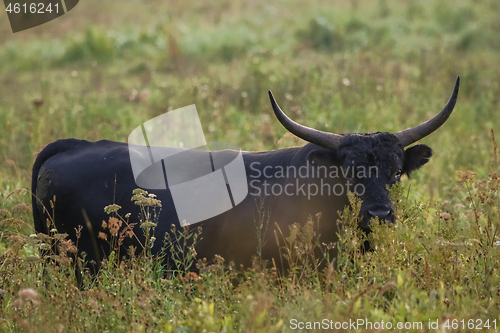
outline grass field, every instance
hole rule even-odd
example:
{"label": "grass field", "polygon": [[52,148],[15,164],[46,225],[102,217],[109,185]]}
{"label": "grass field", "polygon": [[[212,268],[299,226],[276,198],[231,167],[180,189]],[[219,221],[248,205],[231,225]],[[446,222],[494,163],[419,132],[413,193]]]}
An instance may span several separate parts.
{"label": "grass field", "polygon": [[[423,323],[422,330],[415,325],[402,331],[439,331],[428,324],[438,321],[441,331],[492,330],[500,324],[500,170],[494,133],[500,141],[500,2],[496,0],[433,0],[245,1],[214,0],[210,2],[162,1],[86,1],[59,19],[36,28],[12,35],[5,12],[0,14],[0,322],[0,332],[293,332],[293,323],[327,320],[346,322],[359,319],[380,323]],[[158,258],[144,255],[125,262],[109,257],[95,281],[85,274],[83,289],[75,288],[74,264],[65,256],[54,256],[59,265],[44,266],[37,249],[49,240],[35,237],[30,209],[29,187],[34,156],[47,144],[61,138],[126,141],[128,134],[140,124],[164,112],[195,103],[208,141],[232,142],[249,151],[270,150],[302,144],[288,136],[273,114],[266,93],[271,88],[282,108],[296,121],[314,128],[338,133],[387,131],[392,133],[425,121],[442,109],[450,95],[457,75],[462,76],[457,108],[443,127],[422,141],[435,150],[431,161],[393,192],[394,198],[400,198],[397,227],[389,229],[383,225],[376,228],[371,239],[380,250],[362,255],[358,252],[359,237],[351,210],[344,213],[337,265],[319,271],[309,258],[316,241],[309,230],[316,221],[302,221],[286,244],[292,251],[293,272],[284,276],[256,261],[255,266],[242,271],[217,257],[201,263],[200,276],[182,269],[172,272],[161,266]],[[320,331],[318,326],[301,331]]]}

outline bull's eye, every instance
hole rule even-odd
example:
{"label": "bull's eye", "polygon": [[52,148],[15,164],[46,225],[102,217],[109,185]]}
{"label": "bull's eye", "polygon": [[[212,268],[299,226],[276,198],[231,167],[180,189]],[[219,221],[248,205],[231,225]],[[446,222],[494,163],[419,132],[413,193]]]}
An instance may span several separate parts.
{"label": "bull's eye", "polygon": [[402,174],[402,170],[400,169],[394,174],[394,178],[398,179],[400,178]]}

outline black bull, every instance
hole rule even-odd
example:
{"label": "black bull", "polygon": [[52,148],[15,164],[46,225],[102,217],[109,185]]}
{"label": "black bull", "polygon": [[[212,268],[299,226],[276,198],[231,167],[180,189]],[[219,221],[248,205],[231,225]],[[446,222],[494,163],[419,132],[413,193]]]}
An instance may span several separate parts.
{"label": "black bull", "polygon": [[[258,207],[262,202],[261,214],[267,213],[268,229],[262,240],[264,244],[262,255],[264,259],[279,259],[279,251],[274,235],[275,223],[286,233],[290,224],[296,222],[304,223],[309,216],[321,212],[320,240],[326,244],[337,240],[336,220],[339,212],[348,204],[347,191],[356,191],[362,200],[360,229],[368,229],[371,217],[383,219],[390,223],[394,223],[393,206],[389,199],[387,186],[398,182],[403,174],[409,174],[429,161],[433,151],[426,145],[417,145],[404,150],[409,145],[430,134],[443,124],[452,112],[457,98],[459,83],[458,77],[453,94],[444,109],[434,118],[415,127],[397,133],[351,134],[341,135],[318,131],[295,123],[282,112],[270,92],[271,103],[278,119],[290,132],[310,142],[304,147],[265,152],[243,152],[243,158],[250,192],[243,201],[231,210],[195,225],[202,227],[202,238],[196,249],[199,258],[212,258],[217,254],[230,261],[240,264],[248,265],[258,246],[256,223],[259,219]],[[52,142],[39,153],[33,168],[32,184],[34,225],[37,232],[49,233],[47,219],[52,216],[58,232],[67,234],[76,243],[75,227],[84,226],[79,241],[79,251],[86,251],[88,260],[102,258],[109,250],[109,244],[95,236],[102,230],[101,223],[110,217],[104,211],[104,206],[115,203],[121,206],[120,214],[131,213],[130,222],[138,222],[139,208],[131,202],[132,191],[137,188],[132,172],[127,144],[109,141],[91,142],[73,139]],[[163,204],[155,233],[156,241],[152,253],[158,253],[165,233],[170,233],[171,225],[180,226],[169,189],[163,190],[151,190]],[[125,248],[131,245],[141,248],[133,237],[124,243]],[[134,230],[143,245],[145,243],[138,224]],[[86,220],[91,222],[92,230],[86,225]],[[52,209],[51,201],[56,198]]]}

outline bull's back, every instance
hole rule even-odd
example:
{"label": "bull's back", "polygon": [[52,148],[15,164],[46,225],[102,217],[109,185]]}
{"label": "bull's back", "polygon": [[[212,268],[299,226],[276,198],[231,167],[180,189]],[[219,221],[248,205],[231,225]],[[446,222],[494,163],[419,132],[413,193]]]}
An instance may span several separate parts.
{"label": "bull's back", "polygon": [[[133,176],[127,144],[108,141],[91,142],[71,139],[57,141],[49,145],[39,154],[33,169],[33,193],[37,195],[33,205],[36,231],[47,233],[54,226],[60,233],[67,233],[72,240],[77,242],[75,228],[83,226],[81,237],[78,242],[80,251],[86,251],[88,260],[98,259],[99,255],[109,251],[109,245],[103,240],[96,237],[99,231],[105,231],[101,226],[103,220],[108,220],[109,216],[104,211],[105,206],[115,203],[123,207],[119,212],[122,216],[131,212],[130,223],[139,222],[139,207],[131,202],[132,191],[137,187]],[[203,228],[203,237],[197,248],[199,255],[211,259],[216,253],[238,264],[249,265],[252,256],[257,253],[258,240],[257,233],[261,231],[264,245],[263,254],[265,259],[278,258],[279,253],[274,234],[275,222],[279,224],[283,234],[288,235],[288,225],[295,222],[304,223],[309,215],[322,211],[324,217],[322,223],[330,223],[334,222],[325,209],[337,211],[325,206],[323,201],[305,199],[299,196],[278,196],[262,197],[249,194],[241,203],[229,211],[193,226]],[[298,148],[272,152],[243,154],[248,180],[255,180],[251,164],[257,161],[262,166],[277,166],[298,165],[305,157],[299,154],[307,155],[307,151]],[[159,252],[163,237],[173,223],[179,228],[179,222],[171,195],[168,190],[151,190],[163,204],[155,234],[158,240],[152,250],[153,253]],[[129,245],[140,247],[135,238],[125,243],[125,248]],[[143,244],[144,243],[141,230],[137,224],[135,232]],[[336,234],[333,229],[326,227],[324,236]],[[92,245],[92,239],[99,244],[99,249],[95,250]],[[46,220],[55,222],[47,227]],[[264,180],[272,181],[262,175],[262,184]],[[266,224],[264,230],[259,224]]]}

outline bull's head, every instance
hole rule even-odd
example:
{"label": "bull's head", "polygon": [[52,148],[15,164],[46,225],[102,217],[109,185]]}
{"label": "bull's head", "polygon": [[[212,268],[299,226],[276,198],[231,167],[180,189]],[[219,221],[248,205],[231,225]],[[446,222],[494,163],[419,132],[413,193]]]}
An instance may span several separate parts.
{"label": "bull's head", "polygon": [[[298,124],[286,116],[275,101],[271,91],[269,91],[270,100],[277,118],[288,131],[305,140],[327,149],[328,153],[322,152],[316,152],[312,158],[325,164],[332,163],[340,164],[344,168],[353,168],[362,172],[354,172],[354,177],[348,179],[353,185],[361,184],[365,190],[360,196],[363,202],[360,213],[362,217],[360,228],[369,229],[370,219],[376,217],[390,223],[394,223],[393,205],[390,200],[387,188],[398,182],[403,174],[410,175],[412,171],[416,170],[429,161],[432,154],[431,148],[425,145],[416,145],[406,149],[404,148],[427,136],[439,128],[448,118],[453,110],[456,103],[459,87],[459,78],[458,76],[454,90],[447,104],[437,116],[417,126],[393,134],[389,133],[357,134],[336,134],[317,130]],[[367,170],[374,170],[368,174]]]}

